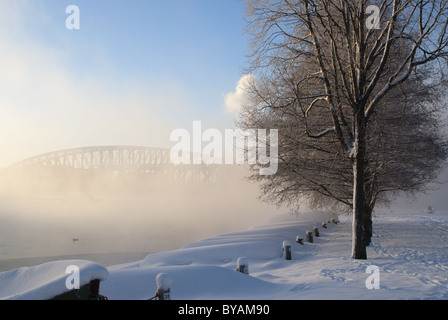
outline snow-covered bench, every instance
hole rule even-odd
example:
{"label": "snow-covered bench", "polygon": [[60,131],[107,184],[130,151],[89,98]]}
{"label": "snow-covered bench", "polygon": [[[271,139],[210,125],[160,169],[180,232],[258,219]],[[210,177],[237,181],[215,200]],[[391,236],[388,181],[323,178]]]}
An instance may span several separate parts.
{"label": "snow-covered bench", "polygon": [[[42,264],[37,266],[20,268],[13,270],[0,273],[0,299],[35,300],[60,299],[79,299],[98,298],[99,283],[108,277],[108,270],[101,265],[93,262],[82,260],[62,260]],[[80,289],[74,289],[70,286],[72,279],[79,283]],[[75,266],[77,274],[68,271],[70,266]]]}

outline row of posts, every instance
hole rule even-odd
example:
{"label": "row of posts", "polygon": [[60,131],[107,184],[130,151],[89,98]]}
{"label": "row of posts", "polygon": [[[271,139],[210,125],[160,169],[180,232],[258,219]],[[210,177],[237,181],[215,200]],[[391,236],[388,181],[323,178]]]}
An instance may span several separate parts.
{"label": "row of posts", "polygon": [[[160,300],[171,300],[171,295],[170,288],[172,280],[168,275],[164,273],[159,273],[156,278],[157,289],[154,297],[158,298]],[[237,260],[237,266],[236,271],[246,274],[249,274],[249,267],[248,258],[244,257],[239,257]],[[285,240],[282,245],[282,250],[284,260],[291,260],[291,243]],[[306,231],[306,241],[313,244],[313,236],[318,237],[320,236],[319,232],[319,228],[314,227],[313,232],[309,231]],[[328,224],[332,223],[336,224],[339,222],[334,218],[330,220],[322,223],[322,228],[327,228]],[[303,240],[304,239],[299,236],[296,237],[296,242],[304,246]]]}

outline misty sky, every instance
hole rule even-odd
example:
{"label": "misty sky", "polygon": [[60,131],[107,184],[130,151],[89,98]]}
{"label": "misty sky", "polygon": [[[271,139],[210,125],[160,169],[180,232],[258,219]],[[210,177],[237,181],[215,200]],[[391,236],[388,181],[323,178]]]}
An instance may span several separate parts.
{"label": "misty sky", "polygon": [[[193,121],[201,120],[203,128],[233,128],[236,111],[244,99],[241,87],[251,76],[243,73],[249,50],[244,18],[244,1],[236,0],[54,0],[0,0],[0,164],[1,168],[31,156],[62,149],[89,146],[112,145],[133,145],[168,147],[172,145],[169,139],[171,131],[177,128],[192,129]],[[66,8],[70,5],[78,5],[80,12],[80,30],[66,29]]]}
{"label": "misty sky", "polygon": [[[240,93],[237,86],[244,75],[242,71],[248,54],[244,17],[244,2],[235,0],[218,1],[212,0],[170,0],[166,1],[144,0],[123,1],[119,0],[0,0],[0,147],[2,151],[0,168],[33,155],[68,148],[103,145],[135,145],[169,147],[169,133],[176,128],[190,129],[194,120],[203,121],[203,127],[223,129],[234,127],[234,115],[227,110],[236,110]],[[80,30],[67,30],[66,25],[68,5],[78,5],[80,12]]]}

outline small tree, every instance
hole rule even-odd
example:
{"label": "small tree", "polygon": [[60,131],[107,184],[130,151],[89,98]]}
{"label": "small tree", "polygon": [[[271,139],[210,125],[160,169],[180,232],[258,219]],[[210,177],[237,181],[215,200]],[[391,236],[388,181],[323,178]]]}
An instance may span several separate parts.
{"label": "small tree", "polygon": [[448,4],[441,1],[401,1],[385,0],[376,2],[379,12],[378,19],[369,24],[368,2],[360,0],[341,1],[329,0],[270,0],[260,1],[248,0],[248,12],[250,32],[252,36],[252,59],[249,71],[257,75],[257,81],[248,86],[252,103],[242,111],[241,127],[279,128],[279,171],[275,176],[253,177],[265,181],[262,188],[266,199],[278,203],[294,204],[296,200],[305,198],[315,203],[325,199],[325,206],[332,202],[349,206],[353,212],[352,258],[367,259],[366,248],[371,236],[371,214],[376,203],[387,200],[388,196],[402,192],[411,193],[423,190],[428,182],[434,179],[447,155],[446,144],[440,130],[441,123],[439,118],[442,77],[434,77],[436,69],[441,76],[445,66],[440,63],[448,54]]}

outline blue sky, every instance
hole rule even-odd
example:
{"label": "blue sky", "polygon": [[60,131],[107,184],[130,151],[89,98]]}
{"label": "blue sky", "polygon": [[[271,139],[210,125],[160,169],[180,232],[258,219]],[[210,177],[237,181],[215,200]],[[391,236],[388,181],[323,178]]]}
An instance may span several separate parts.
{"label": "blue sky", "polygon": [[[2,149],[1,166],[8,165],[23,158],[39,153],[80,146],[117,144],[167,146],[170,132],[176,128],[190,128],[194,120],[203,120],[203,127],[226,128],[234,124],[234,115],[226,111],[226,94],[238,95],[237,85],[242,76],[248,50],[248,42],[245,34],[244,1],[232,0],[170,0],[166,1],[144,0],[0,0],[0,123],[0,145]],[[67,30],[65,23],[69,15],[65,12],[68,5],[78,5],[80,12],[80,30]]]}
{"label": "blue sky", "polygon": [[[95,65],[105,58],[109,61],[112,76],[134,79],[138,77],[151,80],[155,78],[175,79],[185,84],[192,93],[203,90],[205,86],[212,91],[217,91],[215,83],[219,82],[225,85],[233,85],[238,78],[240,66],[246,53],[246,42],[243,36],[244,26],[241,2],[233,0],[220,1],[212,0],[179,0],[159,1],[137,0],[129,1],[119,0],[111,1],[91,0],[78,2],[82,17],[82,28],[78,31],[66,30],[49,44],[73,52],[71,66],[81,66],[84,72],[95,71]],[[52,21],[57,21],[65,4],[49,8]],[[44,37],[54,36],[50,29]],[[60,10],[54,9],[60,6]]]}

